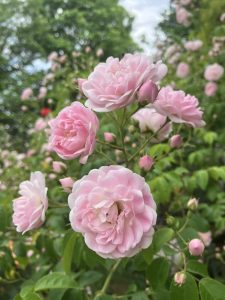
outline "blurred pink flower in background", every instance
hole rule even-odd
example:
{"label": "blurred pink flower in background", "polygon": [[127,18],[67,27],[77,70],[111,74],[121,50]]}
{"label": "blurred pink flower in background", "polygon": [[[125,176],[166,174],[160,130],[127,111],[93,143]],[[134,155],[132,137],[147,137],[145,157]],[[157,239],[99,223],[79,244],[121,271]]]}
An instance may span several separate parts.
{"label": "blurred pink flower in background", "polygon": [[104,53],[103,49],[99,48],[98,50],[97,48],[96,55],[98,57],[99,57],[103,55]]}
{"label": "blurred pink flower in background", "polygon": [[67,168],[66,164],[62,163],[64,162],[56,161],[54,161],[53,160],[52,165],[54,172],[59,173],[61,173],[63,171]]}
{"label": "blurred pink flower in background", "polygon": [[203,43],[201,40],[192,40],[194,41],[190,41],[186,42],[184,46],[187,50],[196,51],[202,47]]}
{"label": "blurred pink flower in background", "polygon": [[106,142],[111,142],[109,143],[114,142],[116,136],[115,135],[115,134],[108,132],[104,132],[104,138]]}
{"label": "blurred pink flower in background", "polygon": [[209,246],[211,244],[212,240],[212,235],[211,231],[207,231],[209,232],[198,232],[198,234],[200,238],[203,242],[205,246]]}
{"label": "blurred pink flower in background", "polygon": [[46,97],[47,92],[47,88],[43,86],[41,88],[40,86],[38,97],[38,99],[42,99]]}
{"label": "blurred pink flower in background", "polygon": [[[153,107],[149,105],[137,111],[132,117],[132,119],[133,119],[139,123],[139,125],[141,132],[146,132],[144,131],[150,130],[154,133],[158,131],[156,139],[159,141],[161,141],[168,137],[169,134],[172,128],[171,129],[171,124],[169,124],[169,123],[165,125],[166,121],[167,118],[163,115],[157,112],[154,107]],[[163,128],[160,130],[158,129]]]}
{"label": "blurred pink flower in background", "polygon": [[60,64],[64,64],[65,63],[67,59],[66,55],[63,55],[59,57],[58,60]]}
{"label": "blurred pink flower in background", "polygon": [[205,71],[204,76],[206,80],[211,81],[216,81],[218,80],[223,76],[224,72],[224,68],[220,65],[216,63],[215,63],[211,65],[208,65]]}
{"label": "blurred pink flower in background", "polygon": [[29,87],[27,88],[25,88],[22,92],[21,96],[21,100],[24,100],[22,101],[30,99],[33,95],[33,90]]}
{"label": "blurred pink flower in background", "polygon": [[66,192],[70,193],[72,191],[73,183],[74,185],[74,181],[71,177],[67,177],[65,178],[59,179],[60,183],[64,190]]}
{"label": "blurred pink flower in background", "polygon": [[188,64],[186,63],[181,62],[181,63],[178,64],[176,72],[176,76],[180,78],[184,78],[188,76],[190,72],[190,69]]}
{"label": "blurred pink flower in background", "polygon": [[154,163],[154,162],[153,158],[148,155],[143,155],[145,156],[142,156],[139,160],[138,164],[141,170],[142,169],[146,171],[149,171],[152,167]]}
{"label": "blurred pink flower in background", "polygon": [[148,56],[141,54],[127,54],[120,60],[117,58],[109,57],[105,63],[99,63],[95,68],[86,81],[82,85],[82,91],[88,99],[86,102],[87,106],[96,111],[103,112],[111,111],[119,108],[124,107],[137,100],[137,93],[140,88],[146,81],[151,80],[156,83],[165,76],[167,72],[167,67],[159,61],[154,65]]}
{"label": "blurred pink flower in background", "polygon": [[80,156],[80,163],[85,164],[89,156],[94,150],[96,139],[96,134],[99,127],[99,122],[97,117],[94,112],[89,109],[85,107],[79,102],[75,102],[65,108],[59,112],[58,116],[49,122],[50,128],[51,128],[50,133],[49,145],[51,149],[55,151],[61,158],[66,159],[72,159]]}
{"label": "blurred pink flower in background", "polygon": [[218,88],[217,84],[213,82],[208,82],[205,86],[204,91],[206,96],[207,95],[209,97],[211,97],[215,95]]}
{"label": "blurred pink flower in background", "polygon": [[20,184],[20,188],[19,193],[21,196],[13,201],[13,222],[18,232],[22,232],[24,233],[32,229],[37,228],[41,226],[45,220],[45,213],[48,207],[47,190],[45,186],[45,180],[44,175],[39,171],[31,173],[30,180],[24,181]]}
{"label": "blurred pink flower in background", "polygon": [[180,0],[180,4],[183,5],[188,5],[193,1],[191,0]]}
{"label": "blurred pink flower in background", "polygon": [[185,8],[178,6],[176,8],[176,17],[177,23],[181,24],[185,26],[188,26],[189,24],[189,20],[190,14]]}
{"label": "blurred pink flower in background", "polygon": [[169,117],[172,122],[177,123],[185,123],[194,127],[202,127],[206,124],[202,119],[203,112],[199,106],[199,103],[197,98],[193,96],[188,94],[186,95],[183,91],[179,90],[180,91],[175,91],[170,87],[163,87],[160,91],[156,100],[153,105],[157,111],[163,115]]}
{"label": "blurred pink flower in background", "polygon": [[46,119],[40,118],[36,120],[34,127],[35,131],[39,131],[42,130],[47,127],[47,122],[44,120]]}
{"label": "blurred pink flower in background", "polygon": [[56,61],[58,59],[58,55],[57,52],[54,51],[52,52],[48,55],[48,61],[51,62]]}
{"label": "blurred pink flower in background", "polygon": [[50,82],[54,81],[55,76],[56,75],[52,73],[48,73],[48,75],[47,73],[43,80],[43,85],[45,85],[49,83]]}
{"label": "blurred pink flower in background", "polygon": [[157,217],[156,210],[156,205],[152,197],[149,187],[145,182],[144,178],[124,167],[112,165],[114,166],[104,166],[99,169],[90,170],[90,173],[74,183],[72,192],[69,196],[68,200],[70,209],[70,219],[71,225],[74,231],[81,232],[84,236],[85,242],[87,246],[104,258],[111,258],[115,259],[123,257],[130,257],[138,253],[141,249],[145,249],[151,244]]}

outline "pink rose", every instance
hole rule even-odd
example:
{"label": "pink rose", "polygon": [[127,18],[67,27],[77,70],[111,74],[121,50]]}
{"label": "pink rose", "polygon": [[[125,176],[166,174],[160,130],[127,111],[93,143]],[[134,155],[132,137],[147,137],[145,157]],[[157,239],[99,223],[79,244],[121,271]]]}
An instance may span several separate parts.
{"label": "pink rose", "polygon": [[152,167],[154,163],[154,162],[153,158],[147,155],[142,156],[139,160],[139,164],[138,162],[140,169],[146,170],[144,171],[149,171]]}
{"label": "pink rose", "polygon": [[217,88],[217,84],[213,82],[208,82],[205,86],[205,87],[204,91],[206,96],[211,97],[215,95],[218,87]]}
{"label": "pink rose", "polygon": [[115,134],[108,132],[104,132],[104,137],[105,141],[110,143],[113,142],[114,142],[116,136],[115,135]]}
{"label": "pink rose", "polygon": [[177,123],[185,123],[190,125],[193,127],[202,127],[206,124],[202,119],[203,112],[202,112],[197,98],[188,94],[186,96],[183,91],[179,90],[180,91],[175,91],[170,87],[166,87],[161,89],[156,100],[154,104],[155,109],[161,114],[170,118],[172,122]]}
{"label": "pink rose", "polygon": [[34,127],[35,131],[40,131],[44,129],[47,125],[47,122],[42,118],[40,118],[36,120]]}
{"label": "pink rose", "polygon": [[176,17],[177,23],[181,24],[185,26],[188,26],[189,24],[189,19],[190,15],[188,11],[185,8],[181,7],[177,6],[179,7],[176,7]]}
{"label": "pink rose", "polygon": [[173,135],[170,139],[169,143],[171,148],[178,148],[182,145],[183,141],[183,140],[181,136],[182,135],[177,134],[175,135]]}
{"label": "pink rose", "polygon": [[63,178],[59,180],[62,187],[63,187],[64,191],[70,193],[72,191],[73,183],[74,185],[74,180],[70,177],[65,177],[67,178]]}
{"label": "pink rose", "polygon": [[41,226],[45,220],[45,213],[48,207],[47,190],[45,186],[45,180],[44,175],[38,171],[31,174],[29,181],[24,181],[20,184],[20,188],[19,193],[21,196],[13,201],[13,222],[16,227],[17,232],[21,232],[24,233],[28,231]]}
{"label": "pink rose", "polygon": [[30,99],[33,95],[33,90],[30,88],[25,88],[22,93],[21,96],[21,100],[26,100]]}
{"label": "pink rose", "polygon": [[[144,131],[150,130],[154,133],[158,131],[159,130],[159,131],[156,138],[158,140],[152,140],[155,141],[161,141],[167,138],[171,130],[171,124],[169,124],[169,123],[165,125],[166,121],[166,117],[157,112],[154,107],[153,107],[149,105],[137,111],[132,117],[135,121],[138,121],[141,132],[146,132]],[[162,128],[161,130],[158,129]]]}
{"label": "pink rose", "polygon": [[185,63],[182,62],[178,64],[176,72],[176,76],[180,78],[184,78],[188,76],[190,72],[189,65]]}
{"label": "pink rose", "polygon": [[74,230],[83,234],[87,246],[96,252],[102,257],[116,259],[122,257],[130,257],[138,253],[141,249],[145,249],[151,244],[157,217],[156,210],[156,205],[152,197],[150,190],[143,177],[136,174],[123,166],[104,166],[99,169],[95,169],[78,181],[74,183],[72,192],[69,196],[68,200],[70,209],[70,219],[71,225]]}
{"label": "pink rose", "polygon": [[89,156],[94,150],[96,139],[96,134],[99,127],[99,122],[97,117],[94,112],[89,109],[85,107],[79,102],[74,102],[69,106],[65,107],[58,115],[55,119],[51,120],[49,123],[51,130],[49,144],[51,149],[55,151],[61,158],[66,159],[72,159],[80,156],[80,163],[85,164]]}
{"label": "pink rose", "polygon": [[105,63],[99,63],[95,68],[86,81],[82,85],[82,91],[88,99],[85,105],[96,111],[103,112],[111,111],[119,108],[124,107],[137,100],[137,93],[140,88],[146,81],[151,80],[154,82],[161,80],[167,73],[167,66],[159,62],[153,64],[148,56],[141,54],[127,54],[120,60],[117,58],[109,57]]}
{"label": "pink rose", "polygon": [[46,97],[47,92],[47,88],[43,86],[39,89],[38,99],[42,99]]}
{"label": "pink rose", "polygon": [[201,40],[192,40],[194,41],[189,41],[184,44],[186,45],[184,45],[187,50],[196,51],[200,48],[202,47],[203,43]]}
{"label": "pink rose", "polygon": [[215,63],[211,65],[208,65],[205,71],[204,76],[206,80],[211,81],[216,81],[218,80],[223,76],[224,72],[224,68],[220,65],[216,63]]}
{"label": "pink rose", "polygon": [[53,161],[52,163],[53,169],[55,173],[60,173],[66,169],[67,167],[63,162],[57,161]]}
{"label": "pink rose", "polygon": [[150,103],[154,102],[158,94],[158,87],[155,83],[150,80],[148,81],[146,81],[141,87],[138,93],[138,101],[141,102],[145,102],[145,101]]}
{"label": "pink rose", "polygon": [[204,251],[205,246],[204,246],[203,242],[199,239],[193,239],[189,242],[188,247],[189,251],[191,255],[196,256],[201,256]]}

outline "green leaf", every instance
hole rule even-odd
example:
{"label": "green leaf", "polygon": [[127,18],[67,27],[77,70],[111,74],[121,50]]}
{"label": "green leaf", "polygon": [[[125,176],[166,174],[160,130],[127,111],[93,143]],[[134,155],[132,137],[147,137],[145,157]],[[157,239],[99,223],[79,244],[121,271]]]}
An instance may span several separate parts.
{"label": "green leaf", "polygon": [[196,172],[195,173],[196,178],[197,182],[197,183],[202,190],[205,190],[207,186],[209,177],[208,172],[205,170],[200,170]]}
{"label": "green leaf", "polygon": [[163,286],[165,283],[168,277],[169,269],[169,263],[163,256],[152,261],[146,272],[148,280],[149,280],[150,284],[153,288],[154,290],[158,288],[159,286]]}
{"label": "green leaf", "polygon": [[138,292],[134,294],[133,293],[131,300],[149,300],[149,299],[146,293],[144,292]]}
{"label": "green leaf", "polygon": [[102,279],[103,275],[99,272],[95,271],[88,271],[86,272],[80,277],[79,282],[81,286],[85,286],[90,285],[97,282]]}
{"label": "green leaf", "polygon": [[170,300],[199,300],[199,297],[197,285],[194,279],[191,275],[187,273],[186,276],[187,276],[184,284],[180,286],[178,286],[173,280],[170,287]]}
{"label": "green leaf", "polygon": [[63,268],[66,273],[70,273],[71,271],[71,267],[73,256],[75,244],[77,236],[76,233],[74,233],[72,232],[68,241],[67,242],[63,252]]}
{"label": "green leaf", "polygon": [[209,131],[208,133],[207,131],[205,135],[204,133],[204,138],[203,136],[204,141],[210,145],[212,145],[214,141],[216,141],[218,137],[217,133],[215,132]]}
{"label": "green leaf", "polygon": [[187,264],[187,270],[192,273],[201,275],[203,277],[207,277],[208,275],[207,266],[195,260],[189,260]]}
{"label": "green leaf", "polygon": [[213,279],[209,278],[205,278],[200,281],[199,286],[201,298],[201,300],[224,300],[225,298],[225,285]]}
{"label": "green leaf", "polygon": [[69,276],[64,273],[59,272],[55,272],[45,276],[38,280],[36,284],[35,285],[35,291],[38,291],[50,289],[55,289],[78,288],[77,283]]}
{"label": "green leaf", "polygon": [[163,228],[156,231],[156,232],[154,236],[153,243],[153,248],[155,253],[158,253],[156,252],[160,251],[164,244],[165,244],[169,241],[174,237],[174,231],[170,228]]}
{"label": "green leaf", "polygon": [[166,179],[166,178],[162,176],[157,176],[159,177],[156,177],[149,182],[151,189],[152,192],[156,201],[161,203],[164,202],[164,203],[169,201],[171,192],[172,192],[171,185]]}
{"label": "green leaf", "polygon": [[25,294],[27,295],[21,298],[24,300],[43,300],[43,298],[39,295],[37,293],[31,292],[33,293]]}

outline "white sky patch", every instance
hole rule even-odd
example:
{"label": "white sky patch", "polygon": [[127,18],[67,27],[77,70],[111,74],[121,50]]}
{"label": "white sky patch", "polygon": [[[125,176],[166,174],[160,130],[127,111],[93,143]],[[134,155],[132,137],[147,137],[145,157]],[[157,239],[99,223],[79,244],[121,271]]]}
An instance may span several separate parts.
{"label": "white sky patch", "polygon": [[[169,4],[170,0],[120,0],[120,4],[125,7],[128,12],[135,17],[132,35],[135,41],[141,45],[144,49],[147,54],[152,54],[154,51],[155,31],[155,27],[162,19],[161,15],[168,7],[169,9]],[[141,41],[141,36],[144,34],[149,45],[143,44]]]}

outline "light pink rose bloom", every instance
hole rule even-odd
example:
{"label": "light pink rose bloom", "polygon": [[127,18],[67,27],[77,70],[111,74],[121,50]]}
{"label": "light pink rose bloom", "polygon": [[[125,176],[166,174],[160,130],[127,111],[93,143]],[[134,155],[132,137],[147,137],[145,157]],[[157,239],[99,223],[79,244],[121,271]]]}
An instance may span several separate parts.
{"label": "light pink rose bloom", "polygon": [[89,109],[85,107],[79,102],[74,102],[69,106],[65,107],[62,111],[60,111],[57,117],[49,122],[50,128],[50,137],[49,144],[50,148],[56,152],[61,158],[66,159],[71,159],[75,158],[80,157],[80,163],[85,164],[87,161],[88,157],[94,150],[96,139],[96,134],[99,127],[99,122],[97,117],[94,112]]}
{"label": "light pink rose bloom", "polygon": [[198,234],[200,238],[203,242],[206,247],[210,245],[212,241],[212,235],[211,231],[207,231],[209,232],[198,232]]}
{"label": "light pink rose bloom", "polygon": [[56,161],[54,161],[53,160],[52,165],[54,172],[59,173],[61,173],[63,171],[67,168],[66,164],[62,163],[64,162]]}
{"label": "light pink rose bloom", "polygon": [[47,92],[47,88],[43,86],[39,89],[38,99],[42,99],[46,97]]}
{"label": "light pink rose bloom", "polygon": [[70,193],[72,191],[73,183],[74,185],[74,180],[70,177],[65,177],[67,178],[63,178],[59,180],[62,187],[63,187],[64,191]]}
{"label": "light pink rose bloom", "polygon": [[43,118],[40,118],[36,120],[35,125],[34,127],[35,131],[40,131],[44,129],[45,127],[46,129],[47,123]]}
{"label": "light pink rose bloom", "polygon": [[149,171],[152,167],[154,163],[154,162],[153,158],[148,155],[145,155],[140,158],[138,163],[140,168],[146,171]]}
{"label": "light pink rose bloom", "polygon": [[156,205],[152,197],[150,190],[143,177],[122,166],[114,166],[104,166],[99,169],[95,169],[78,181],[74,183],[72,192],[69,196],[68,200],[70,209],[70,220],[73,230],[80,232],[84,235],[85,242],[87,246],[104,258],[108,258],[117,259],[123,257],[130,257],[138,253],[141,249],[145,249],[151,244],[157,217],[156,210]]}
{"label": "light pink rose bloom", "polygon": [[[148,130],[152,131],[154,133],[158,131],[159,131],[157,135],[156,139],[153,139],[153,142],[157,141],[161,141],[167,138],[169,134],[172,129],[170,123],[169,123],[165,125],[166,121],[166,117],[156,111],[155,108],[149,105],[137,111],[132,117],[132,119],[133,119],[139,123],[139,125],[141,132],[144,132]],[[163,128],[160,130],[158,129]]]}
{"label": "light pink rose bloom", "polygon": [[31,173],[30,180],[24,181],[20,184],[20,188],[19,193],[21,196],[13,201],[13,222],[16,227],[17,232],[21,232],[24,233],[28,231],[41,226],[45,220],[45,213],[48,207],[47,190],[45,184],[45,180],[44,175],[39,171]]}
{"label": "light pink rose bloom", "polygon": [[180,78],[184,78],[188,76],[190,72],[189,65],[186,63],[181,62],[181,63],[178,64],[176,72],[176,76]]}
{"label": "light pink rose bloom", "polygon": [[96,111],[103,112],[111,111],[119,108],[124,107],[137,100],[137,93],[140,88],[146,81],[151,80],[156,83],[165,76],[167,72],[167,67],[159,61],[154,65],[148,56],[141,54],[127,54],[120,60],[117,58],[109,57],[105,63],[99,63],[95,68],[86,81],[82,85],[82,90],[84,94],[88,99],[85,105]]}
{"label": "light pink rose bloom", "polygon": [[114,142],[116,136],[115,135],[115,134],[108,132],[104,132],[104,137],[105,141],[110,143],[113,142]]}
{"label": "light pink rose bloom", "polygon": [[204,91],[206,96],[211,97],[215,95],[218,87],[217,88],[217,84],[213,82],[208,82],[205,86],[205,87]]}
{"label": "light pink rose bloom", "polygon": [[51,62],[56,61],[58,59],[58,55],[57,52],[54,51],[52,52],[48,55],[48,61]]}
{"label": "light pink rose bloom", "polygon": [[189,24],[189,19],[190,15],[188,11],[185,8],[177,6],[176,9],[176,17],[177,23],[181,24],[185,26],[188,26]]}
{"label": "light pink rose bloom", "polygon": [[205,71],[204,76],[206,80],[211,81],[216,81],[218,80],[223,76],[224,72],[224,68],[220,65],[216,63],[215,63],[211,65],[208,65]]}
{"label": "light pink rose bloom", "polygon": [[30,99],[33,95],[33,90],[29,87],[27,88],[25,88],[22,92],[21,96],[21,100],[26,100]]}
{"label": "light pink rose bloom", "polygon": [[163,87],[160,91],[156,100],[154,103],[154,106],[157,111],[163,115],[169,117],[172,122],[177,123],[185,123],[190,125],[193,127],[202,127],[206,124],[202,119],[203,112],[202,112],[197,98],[188,94],[186,95],[183,91],[179,90],[180,91],[175,91],[170,87]]}
{"label": "light pink rose bloom", "polygon": [[170,138],[170,139],[169,143],[171,148],[178,148],[182,145],[183,141],[182,136],[178,134],[174,135]]}
{"label": "light pink rose bloom", "polygon": [[78,86],[80,90],[81,92],[82,90],[82,86],[85,81],[86,83],[86,79],[80,78],[78,78],[77,81]]}
{"label": "light pink rose bloom", "polygon": [[189,251],[191,255],[196,256],[201,256],[204,251],[205,246],[204,246],[203,242],[199,239],[193,239],[189,242],[188,247]]}
{"label": "light pink rose bloom", "polygon": [[202,47],[203,43],[201,40],[192,40],[194,41],[189,41],[184,44],[186,45],[184,45],[187,50],[196,51]]}

